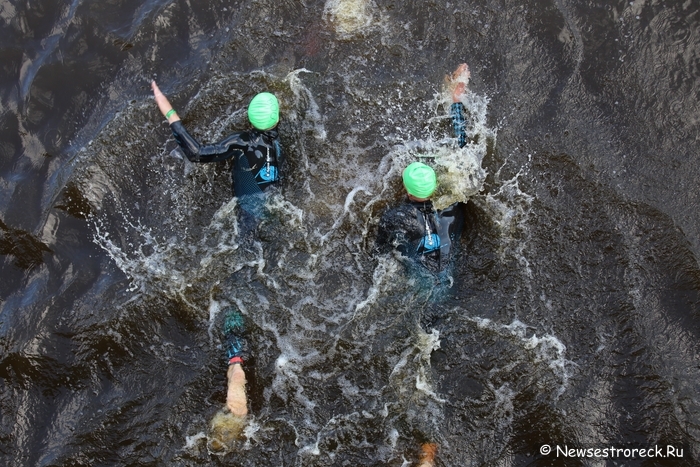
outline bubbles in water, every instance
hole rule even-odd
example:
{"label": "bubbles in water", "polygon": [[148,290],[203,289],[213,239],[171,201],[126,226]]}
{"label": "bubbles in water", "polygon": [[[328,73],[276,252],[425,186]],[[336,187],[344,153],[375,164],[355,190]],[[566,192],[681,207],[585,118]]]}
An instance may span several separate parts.
{"label": "bubbles in water", "polygon": [[353,320],[363,310],[369,307],[375,302],[382,292],[385,292],[387,288],[391,286],[390,280],[399,272],[400,262],[393,258],[387,257],[385,258],[380,258],[379,263],[373,272],[372,284],[367,293],[366,298],[357,304],[354,311]]}
{"label": "bubbles in water", "polygon": [[312,93],[301,81],[300,75],[304,73],[314,73],[306,69],[298,69],[289,73],[285,79],[294,95],[295,101],[287,118],[298,120],[297,113],[292,109],[297,108],[304,108],[305,119],[299,122],[303,125],[303,130],[311,130],[319,140],[326,140],[326,133],[321,112],[317,103]]}
{"label": "bubbles in water", "polygon": [[191,436],[187,436],[186,439],[186,443],[184,447],[184,449],[194,449],[194,447],[198,444],[200,440],[208,438],[204,432],[200,432],[196,434]]}
{"label": "bubbles in water", "polygon": [[489,319],[476,317],[472,318],[466,318],[476,323],[479,328],[489,330],[500,334],[513,336],[517,338],[520,346],[531,356],[533,364],[537,365],[541,363],[546,364],[553,374],[559,379],[560,383],[555,396],[559,397],[566,391],[572,374],[571,370],[577,365],[566,358],[566,346],[556,337],[550,334],[539,337],[534,333],[528,337],[528,326],[522,322],[516,319],[508,325],[497,324]]}
{"label": "bubbles in water", "polygon": [[436,209],[443,209],[456,202],[466,203],[471,197],[481,191],[486,174],[481,165],[483,153],[472,148],[447,150],[440,147],[434,154],[439,184],[433,202]]}
{"label": "bubbles in water", "polygon": [[[262,379],[259,390],[261,436],[280,419],[289,428],[299,456],[318,456],[355,448],[371,435],[386,441],[374,455],[386,460],[400,460],[412,428],[434,434],[444,421],[443,407],[452,401],[441,389],[431,367],[431,353],[440,348],[441,334],[436,330],[425,333],[417,322],[430,294],[406,274],[402,264],[394,257],[371,258],[366,249],[372,242],[373,203],[386,204],[405,164],[418,159],[427,160],[439,173],[441,189],[435,201],[439,207],[472,199],[481,192],[486,174],[480,165],[496,133],[485,124],[488,99],[468,91],[461,97],[468,111],[470,144],[460,150],[450,132],[450,117],[442,94],[420,104],[425,122],[424,139],[414,139],[409,132],[399,132],[400,141],[373,170],[357,170],[367,151],[362,142],[350,148],[351,163],[342,158],[331,177],[314,178],[315,169],[334,157],[319,158],[314,155],[339,141],[327,142],[326,119],[317,103],[318,93],[301,78],[317,79],[306,70],[296,70],[280,81],[288,84],[286,98],[290,162],[298,172],[308,171],[302,186],[287,187],[267,199],[268,216],[249,238],[238,215],[237,200],[211,194],[230,189],[227,172],[171,158],[153,163],[156,176],[169,169],[176,174],[153,189],[173,195],[171,215],[176,221],[170,237],[159,235],[159,213],[150,218],[135,210],[123,215],[119,209],[98,215],[96,238],[142,294],[167,297],[186,302],[208,326],[209,347],[216,347],[215,324],[222,308],[235,303],[259,334],[254,343]],[[231,426],[231,421],[219,413],[210,427],[209,450],[228,450],[229,438],[250,439],[255,428]],[[228,116],[196,130],[210,141],[224,135],[230,126],[236,127],[240,116],[233,107]],[[208,84],[189,106],[208,110],[217,100],[214,88],[229,89],[232,84],[223,77]],[[543,361],[558,350],[550,341],[530,342],[528,352],[541,352]],[[113,182],[118,205],[139,196]],[[207,211],[201,211],[201,192],[213,198]],[[373,375],[369,378],[357,376],[358,361]],[[382,97],[385,104],[394,109],[393,97]],[[275,80],[261,73],[258,80]],[[341,428],[351,439],[344,443]]]}
{"label": "bubbles in water", "polygon": [[215,453],[227,452],[235,448],[236,442],[241,440],[247,420],[245,417],[241,417],[234,415],[226,409],[221,409],[212,419],[210,425],[210,431],[208,437],[208,446],[210,450]]}
{"label": "bubbles in water", "polygon": [[369,0],[328,0],[324,8],[324,17],[334,26],[337,33],[342,37],[349,37],[358,32],[371,26],[374,20],[374,7]]}

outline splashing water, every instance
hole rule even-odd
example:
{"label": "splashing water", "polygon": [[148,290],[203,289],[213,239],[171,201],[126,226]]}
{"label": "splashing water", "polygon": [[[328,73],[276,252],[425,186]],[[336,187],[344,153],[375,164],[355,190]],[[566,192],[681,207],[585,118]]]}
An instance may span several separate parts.
{"label": "splashing water", "polygon": [[[487,172],[480,166],[496,132],[486,124],[488,99],[468,91],[461,97],[473,123],[467,128],[470,144],[460,150],[451,135],[445,95],[437,94],[424,107],[438,109],[424,115],[426,129],[423,140],[406,136],[384,154],[375,171],[363,171],[350,164],[341,166],[338,185],[348,189],[340,192],[335,184],[329,190],[307,178],[297,187],[270,196],[265,204],[269,216],[260,223],[252,237],[246,237],[237,217],[237,199],[226,199],[229,189],[228,171],[190,163],[172,156],[153,162],[153,171],[170,173],[154,184],[173,198],[170,213],[179,226],[167,237],[159,233],[158,223],[136,213],[120,214],[121,210],[99,211],[96,239],[143,296],[164,296],[186,304],[191,313],[206,323],[206,347],[220,352],[217,324],[222,308],[232,303],[251,321],[257,364],[262,374],[257,399],[256,427],[243,430],[244,441],[229,447],[230,420],[219,415],[211,420],[209,450],[249,449],[252,436],[260,443],[282,423],[291,434],[298,457],[316,459],[369,442],[372,437],[385,440],[375,455],[387,463],[403,458],[410,425],[439,438],[446,416],[445,407],[453,402],[443,391],[432,367],[432,354],[443,350],[441,330],[423,331],[418,322],[422,314],[438,305],[430,298],[434,291],[408,275],[396,257],[371,258],[365,249],[373,242],[373,224],[377,219],[373,207],[391,198],[394,184],[405,164],[421,158],[435,166],[441,186],[435,202],[438,208],[479,197]],[[299,171],[322,172],[318,155],[334,144],[320,98],[305,81],[317,79],[316,74],[300,68],[279,79],[258,71],[252,75],[256,80],[284,88],[285,117],[294,129],[286,133],[291,163]],[[557,349],[555,339],[523,337],[522,347],[537,356],[531,362],[553,371],[565,348]],[[210,126],[194,127],[209,140],[222,137],[230,126],[240,125],[233,105],[234,117],[216,119]],[[189,105],[193,113],[215,101],[214,87],[203,89]],[[506,413],[508,395],[516,392],[507,383],[493,382],[493,389]],[[219,92],[246,80],[242,75],[215,79]],[[206,209],[191,193],[210,192]],[[117,206],[127,190],[112,183]],[[360,146],[350,148],[353,158],[364,154]],[[504,340],[512,336],[494,324]],[[132,244],[113,241],[113,237],[128,238]],[[568,370],[568,362],[560,359],[560,371]],[[512,201],[504,197],[502,204],[508,208]],[[372,374],[371,382],[357,372]],[[95,198],[96,203],[105,203],[104,196]],[[567,386],[560,379],[557,391]]]}
{"label": "splashing water", "polygon": [[210,423],[210,430],[207,436],[208,440],[208,446],[211,451],[217,453],[222,453],[229,452],[236,448],[236,442],[241,440],[248,420],[244,417],[239,417],[226,410],[221,410],[215,414]]}
{"label": "splashing water", "polygon": [[[468,144],[460,149],[451,135],[435,135],[429,139],[408,141],[393,148],[388,156],[392,162],[392,167],[385,177],[397,176],[404,167],[414,161],[421,160],[435,167],[438,180],[438,185],[433,200],[434,206],[438,209],[443,209],[456,202],[466,202],[481,191],[487,174],[481,165],[487,151],[487,145],[495,143],[496,131],[487,125],[487,110],[489,99],[467,89],[460,99],[468,113],[467,119],[470,123],[466,129]],[[442,93],[434,96],[435,107],[448,109],[452,101],[450,87],[446,86]],[[428,124],[439,124],[452,118],[445,112],[428,120]],[[460,82],[467,84],[469,80],[469,69],[459,76],[450,85]]]}
{"label": "splashing water", "polygon": [[375,14],[373,10],[375,8],[370,0],[327,0],[324,9],[324,17],[332,24],[339,35],[344,38],[350,38],[355,34],[373,25]]}

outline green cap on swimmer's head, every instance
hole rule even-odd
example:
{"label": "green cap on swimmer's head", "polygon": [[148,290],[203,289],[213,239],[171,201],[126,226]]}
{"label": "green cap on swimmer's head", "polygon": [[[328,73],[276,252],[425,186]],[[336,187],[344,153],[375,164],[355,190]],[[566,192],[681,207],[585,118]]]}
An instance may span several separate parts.
{"label": "green cap on swimmer's head", "polygon": [[256,129],[264,131],[273,128],[279,122],[279,106],[277,98],[272,94],[268,92],[264,92],[256,95],[251,101],[248,108],[248,117],[250,122]]}
{"label": "green cap on swimmer's head", "polygon": [[420,162],[414,162],[405,168],[403,172],[403,182],[406,189],[409,194],[417,198],[429,198],[433,193],[437,186],[436,174],[432,168]]}

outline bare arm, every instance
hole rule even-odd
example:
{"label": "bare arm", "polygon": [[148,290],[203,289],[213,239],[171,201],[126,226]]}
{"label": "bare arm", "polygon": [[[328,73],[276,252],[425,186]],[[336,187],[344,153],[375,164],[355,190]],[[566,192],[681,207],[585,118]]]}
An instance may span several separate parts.
{"label": "bare arm", "polygon": [[180,121],[180,119],[165,95],[161,92],[154,79],[151,83],[152,88],[156,102],[160,110],[163,115],[167,120],[169,124]]}
{"label": "bare arm", "polygon": [[228,380],[227,397],[226,405],[232,414],[241,417],[245,417],[248,413],[246,389],[246,378],[245,373],[242,367],[238,362],[228,367],[227,376]]}

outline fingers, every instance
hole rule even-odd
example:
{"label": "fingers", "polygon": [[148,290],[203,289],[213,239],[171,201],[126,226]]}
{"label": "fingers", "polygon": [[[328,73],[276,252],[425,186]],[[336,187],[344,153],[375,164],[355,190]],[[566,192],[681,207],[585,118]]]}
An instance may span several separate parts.
{"label": "fingers", "polygon": [[451,78],[453,81],[457,80],[461,78],[465,75],[469,75],[468,65],[465,63],[461,63],[455,70],[452,74]]}
{"label": "fingers", "polygon": [[151,85],[156,103],[159,109],[163,116],[165,116],[169,123],[173,123],[180,120],[179,117],[166,97],[160,90],[154,79],[151,83]]}

